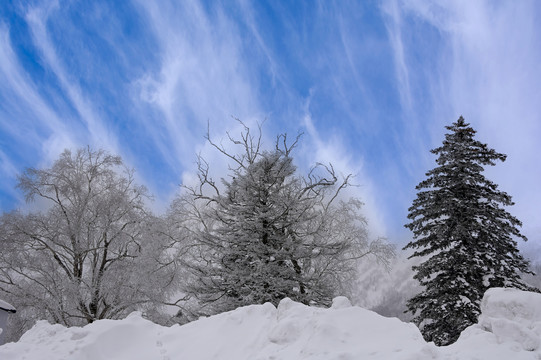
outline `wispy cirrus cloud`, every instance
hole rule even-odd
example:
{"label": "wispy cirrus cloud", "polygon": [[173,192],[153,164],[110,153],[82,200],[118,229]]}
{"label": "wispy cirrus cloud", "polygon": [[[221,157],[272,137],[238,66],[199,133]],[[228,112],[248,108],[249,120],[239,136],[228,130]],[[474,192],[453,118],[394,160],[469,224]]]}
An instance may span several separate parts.
{"label": "wispy cirrus cloud", "polygon": [[[393,45],[395,61],[400,65],[396,77],[403,78],[403,73],[424,71],[425,75],[408,86],[399,81],[404,92],[411,91],[415,113],[403,120],[425,126],[430,137],[423,143],[434,145],[443,141],[444,125],[449,124],[461,115],[477,129],[479,139],[501,152],[509,154],[506,162],[488,170],[489,176],[514,198],[517,204],[511,211],[524,221],[525,231],[530,237],[539,238],[533,231],[541,219],[536,208],[541,199],[541,162],[536,152],[541,126],[539,119],[541,86],[538,80],[541,76],[541,37],[536,22],[541,13],[541,6],[533,0],[516,3],[477,1],[444,2],[420,1],[395,1],[388,3],[394,14],[388,21],[389,36]],[[416,41],[423,35],[417,31],[423,28],[432,33],[433,48],[438,50],[429,55],[429,62],[419,62],[419,47]],[[431,159],[426,159],[423,166],[427,169],[434,166]],[[414,88],[429,89],[425,94]],[[409,156],[420,158],[414,151]],[[426,117],[422,121],[414,116]]]}
{"label": "wispy cirrus cloud", "polygon": [[363,215],[367,218],[368,228],[371,236],[387,236],[389,228],[385,223],[385,220],[378,203],[377,192],[372,179],[366,170],[363,157],[354,156],[351,152],[345,145],[341,134],[336,131],[320,131],[315,126],[309,108],[309,98],[306,103],[305,114],[303,121],[303,126],[306,131],[306,143],[301,145],[302,153],[297,160],[305,164],[315,164],[320,163],[326,166],[331,166],[336,173],[339,182],[350,176],[349,182],[350,186],[345,189],[345,197],[353,197],[359,199],[363,202]]}
{"label": "wispy cirrus cloud", "polygon": [[[73,69],[67,69],[64,63],[66,52],[58,56],[59,43],[50,36],[50,23],[55,21],[60,5],[55,1],[46,1],[33,5],[13,4],[12,21],[0,23],[0,91],[2,102],[0,109],[0,124],[3,134],[1,142],[4,166],[17,164],[16,171],[4,171],[2,179],[7,194],[6,205],[2,204],[2,209],[7,210],[15,203],[21,204],[20,194],[15,190],[16,176],[28,166],[49,166],[66,147],[72,149],[87,145],[104,148],[117,153],[120,152],[114,133],[108,127],[95,109],[94,99],[89,98],[79,84],[81,80],[77,71]],[[12,42],[28,34],[28,39],[23,48],[15,49]],[[22,22],[12,22],[19,16]],[[74,58],[80,54],[72,53],[70,58]],[[64,33],[68,37],[69,30]]]}
{"label": "wispy cirrus cloud", "polygon": [[[76,80],[71,78],[73,75],[66,71],[62,62],[57,55],[54,45],[48,35],[48,30],[46,25],[49,17],[59,6],[58,1],[46,3],[41,7],[32,7],[28,9],[25,18],[30,28],[35,45],[39,50],[44,61],[47,67],[54,73],[62,88],[63,92],[76,111],[80,120],[84,122],[90,137],[89,142],[93,145],[105,148],[114,152],[119,152],[118,143],[115,135],[108,131],[100,116],[94,108],[90,100],[87,99]],[[59,144],[61,148],[56,151],[65,149],[65,144]]]}
{"label": "wispy cirrus cloud", "polygon": [[50,136],[60,138],[66,138],[67,130],[59,117],[39,92],[36,86],[18,61],[12,48],[7,26],[3,24],[0,27],[0,62],[1,92],[4,96],[6,105],[2,110],[5,115],[0,118],[3,130],[18,141],[33,148],[40,143],[42,138]]}
{"label": "wispy cirrus cloud", "polygon": [[395,71],[398,82],[398,88],[403,109],[407,112],[412,112],[412,97],[410,84],[409,67],[406,62],[404,44],[402,35],[403,19],[402,11],[397,1],[387,1],[382,6],[382,12],[389,18],[386,22],[387,31],[389,35],[389,42],[393,50]]}
{"label": "wispy cirrus cloud", "polygon": [[[206,11],[201,3],[193,2],[165,2],[161,3],[141,2],[140,6],[149,17],[149,22],[160,46],[160,67],[158,71],[145,74],[136,83],[140,90],[141,99],[158,108],[164,116],[159,120],[159,127],[163,127],[168,135],[168,142],[174,146],[171,163],[186,167],[186,154],[192,152],[204,141],[203,137],[206,132],[207,122],[211,123],[213,130],[224,131],[224,121],[234,115],[246,121],[261,114],[257,99],[257,90],[247,71],[249,67],[238,28],[222,11],[219,6],[211,12]],[[155,124],[148,123],[147,128],[151,131]]]}
{"label": "wispy cirrus cloud", "polygon": [[[234,136],[242,129],[230,116],[238,117],[254,129],[256,121],[267,120],[264,125],[266,147],[272,147],[275,133],[289,132],[291,137],[301,131],[307,132],[297,154],[303,172],[317,161],[332,162],[338,171],[345,174],[354,173],[362,187],[356,188],[357,195],[364,199],[371,217],[379,217],[376,202],[367,200],[372,188],[361,164],[363,156],[357,154],[354,161],[346,160],[347,146],[343,140],[351,129],[366,129],[363,125],[348,121],[360,115],[355,113],[360,101],[350,98],[349,90],[364,91],[363,102],[368,104],[371,96],[363,82],[365,74],[358,73],[354,58],[365,50],[354,45],[354,38],[347,35],[347,28],[355,24],[357,18],[350,18],[338,9],[322,5],[299,10],[300,14],[291,14],[279,4],[271,4],[268,10],[279,19],[278,30],[271,30],[261,9],[245,2],[236,3],[226,8],[219,4],[209,7],[197,2],[189,3],[164,2],[159,4],[140,2],[141,13],[146,17],[159,44],[159,68],[147,73],[134,83],[140,100],[159,110],[163,117],[146,125],[149,132],[153,132],[155,137],[164,139],[163,152],[171,166],[184,169],[185,182],[194,177],[194,156],[186,156],[199,151],[217,169],[217,177],[225,175],[227,166],[203,139],[209,121],[214,141],[220,141],[228,130]],[[332,108],[327,108],[327,104],[344,112],[346,116],[329,117]],[[313,14],[313,22],[297,21],[298,17],[311,18]],[[314,92],[317,99],[311,102]],[[316,37],[318,46],[314,48]],[[310,121],[305,121],[308,113]],[[347,123],[348,128],[340,128]]]}
{"label": "wispy cirrus cloud", "polygon": [[[253,128],[264,120],[264,143],[270,148],[277,133],[306,133],[295,156],[301,172],[317,161],[332,162],[339,173],[357,175],[358,188],[352,188],[364,201],[375,226],[396,242],[411,235],[402,227],[418,181],[435,162],[428,150],[442,142],[445,126],[462,114],[478,129],[480,138],[498,150],[509,154],[509,161],[493,170],[494,180],[515,197],[517,214],[526,224],[539,223],[529,197],[539,203],[539,177],[536,136],[541,131],[537,122],[540,72],[539,35],[534,24],[540,8],[534,0],[515,4],[483,2],[390,1],[381,3],[347,1],[335,2],[238,2],[219,3],[174,1],[76,2],[59,0],[39,2],[27,1],[0,5],[1,14],[9,14],[0,25],[0,143],[6,176],[13,180],[13,165],[20,171],[26,166],[39,166],[53,159],[64,147],[101,146],[121,155],[156,197],[155,209],[163,210],[180,182],[189,180],[195,171],[195,154],[202,153],[216,170],[216,178],[227,173],[227,165],[204,140],[208,123],[213,140],[227,144],[226,133],[238,134],[243,127],[231,117],[237,117]],[[516,180],[516,174],[528,174]]]}
{"label": "wispy cirrus cloud", "polygon": [[47,159],[57,156],[59,152],[52,152],[50,148],[65,147],[73,145],[69,131],[63,124],[59,115],[50,106],[35,84],[22,67],[15,54],[12,47],[9,34],[9,28],[4,24],[0,24],[0,92],[2,96],[3,105],[0,109],[0,128],[5,137],[0,143],[0,181],[5,188],[6,195],[0,199],[0,205],[2,209],[8,209],[7,204],[14,202],[21,204],[23,200],[19,193],[15,190],[16,178],[21,170],[20,164],[29,163],[29,160],[39,154]]}

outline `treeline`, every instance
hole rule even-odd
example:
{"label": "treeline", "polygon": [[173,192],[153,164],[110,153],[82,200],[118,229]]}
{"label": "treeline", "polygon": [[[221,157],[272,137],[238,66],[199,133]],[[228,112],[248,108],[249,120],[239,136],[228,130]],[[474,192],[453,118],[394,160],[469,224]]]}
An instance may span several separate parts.
{"label": "treeline", "polygon": [[118,156],[89,148],[65,150],[50,168],[25,170],[19,177],[18,187],[35,209],[27,213],[17,210],[3,214],[0,220],[0,297],[16,306],[19,312],[11,320],[8,339],[15,340],[39,318],[68,326],[80,326],[101,319],[119,319],[134,311],[142,311],[149,319],[162,324],[180,323],[245,305],[269,302],[276,304],[285,297],[307,304],[327,306],[336,295],[350,294],[357,275],[359,261],[370,256],[387,266],[394,255],[394,247],[381,238],[370,239],[359,199],[345,197],[344,190],[350,185],[350,176],[339,178],[332,165],[317,164],[303,177],[293,163],[293,153],[301,137],[290,141],[285,134],[277,136],[273,149],[265,149],[261,141],[261,128],[255,135],[245,126],[239,138],[227,137],[239,152],[230,152],[207,137],[208,141],[230,166],[226,177],[215,181],[211,176],[210,165],[201,157],[197,158],[198,182],[182,188],[164,216],[156,216],[147,208],[150,196],[146,188],[136,183],[133,170],[126,167]]}
{"label": "treeline", "polygon": [[[305,176],[300,174],[294,163],[293,155],[301,136],[289,140],[285,134],[277,136],[273,148],[265,148],[261,142],[261,128],[254,134],[245,126],[239,137],[228,136],[228,147],[206,138],[212,147],[229,165],[229,172],[223,179],[213,180],[211,166],[201,155],[197,159],[197,182],[184,185],[164,216],[154,216],[147,207],[149,196],[145,188],[135,183],[133,171],[125,167],[120,158],[100,150],[82,149],[72,152],[67,149],[49,169],[27,169],[19,178],[19,187],[29,200],[45,209],[24,214],[16,210],[0,217],[0,297],[17,306],[20,315],[14,318],[8,338],[15,339],[38,318],[70,326],[83,325],[101,319],[118,319],[137,309],[150,319],[161,324],[181,323],[246,305],[270,302],[276,305],[284,297],[309,305],[327,306],[336,295],[358,296],[363,281],[372,285],[384,278],[373,271],[367,278],[366,263],[361,277],[360,262],[389,265],[395,255],[394,247],[381,238],[371,239],[361,209],[361,200],[347,197],[344,190],[351,186],[350,175],[339,177],[331,164],[315,164]],[[540,292],[531,263],[519,253],[517,239],[527,240],[520,230],[521,222],[504,208],[513,205],[511,197],[483,175],[484,168],[507,158],[474,138],[476,132],[461,116],[448,130],[442,145],[432,150],[437,164],[417,186],[417,195],[408,211],[408,227],[414,235],[405,248],[410,254],[412,272],[396,269],[390,286],[379,290],[380,300],[371,307],[384,314],[410,319],[417,324],[425,339],[439,345],[447,345],[456,341],[464,329],[477,322],[484,292],[492,287],[509,287]]]}

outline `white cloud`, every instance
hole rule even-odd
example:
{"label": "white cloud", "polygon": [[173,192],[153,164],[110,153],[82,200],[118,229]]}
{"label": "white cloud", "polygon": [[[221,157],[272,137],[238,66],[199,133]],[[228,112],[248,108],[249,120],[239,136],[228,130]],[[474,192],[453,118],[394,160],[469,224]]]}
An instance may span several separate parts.
{"label": "white cloud", "polygon": [[[62,121],[60,116],[51,108],[44,96],[40,94],[36,86],[18,60],[12,48],[8,28],[0,23],[0,91],[6,99],[6,105],[0,118],[0,125],[5,134],[9,136],[14,150],[22,159],[29,155],[34,156],[38,155],[41,165],[49,165],[63,149],[74,146],[74,136]],[[12,187],[16,176],[22,169],[16,167],[3,152],[2,159],[4,176],[10,179],[6,184],[6,191],[11,192],[14,197],[19,198],[16,191]]]}
{"label": "white cloud", "polygon": [[193,158],[185,156],[195,153],[196,149],[202,146],[208,122],[218,131],[225,132],[230,116],[235,116],[247,122],[261,114],[257,99],[256,89],[247,71],[249,65],[243,56],[242,39],[235,23],[226,17],[218,7],[211,13],[206,13],[201,4],[194,2],[163,2],[159,4],[145,1],[139,3],[148,17],[161,48],[161,65],[158,73],[147,73],[136,83],[139,87],[141,100],[146,101],[160,110],[164,117],[159,124],[146,124],[150,132],[156,127],[165,129],[167,142],[173,146],[173,152],[169,149],[162,149],[162,153],[176,166],[189,166]]}
{"label": "white cloud", "polygon": [[[350,182],[353,186],[346,188],[345,195],[360,199],[364,203],[363,214],[366,216],[370,233],[374,236],[387,236],[387,232],[383,217],[379,208],[373,183],[363,167],[363,158],[358,154],[354,157],[351,152],[345,148],[343,140],[339,134],[334,134],[327,129],[323,137],[320,131],[315,127],[309,110],[309,98],[306,104],[306,111],[303,120],[304,127],[308,136],[303,140],[307,141],[301,145],[302,153],[300,158],[304,163],[313,165],[317,163],[327,164],[331,164],[340,180],[351,174],[353,176]],[[300,171],[308,170],[305,168]]]}
{"label": "white cloud", "polygon": [[[119,153],[118,143],[116,138],[107,128],[89,100],[85,96],[77,82],[71,79],[71,75],[66,70],[56,53],[55,48],[49,37],[46,24],[49,18],[59,6],[57,1],[47,3],[41,7],[30,8],[26,14],[26,20],[31,30],[34,43],[39,50],[46,65],[55,74],[65,93],[69,99],[87,128],[90,138],[89,142],[93,145]],[[61,138],[58,137],[45,144],[50,146],[59,145],[62,149],[71,144],[63,144],[67,137]]]}
{"label": "white cloud", "polygon": [[[26,141],[31,144],[37,143],[40,136],[38,129],[32,127],[31,122],[35,119],[46,119],[45,127],[48,131],[61,133],[65,133],[65,128],[56,113],[49,107],[47,103],[38,92],[34,84],[19,63],[13,51],[10,40],[8,27],[0,23],[0,85],[2,94],[6,94],[9,100],[9,109],[11,116],[18,115],[22,115],[23,112],[27,112],[26,117],[21,116],[16,120],[7,116],[3,116],[0,120],[4,129],[13,137],[20,141]],[[27,128],[23,134],[20,130],[22,128]],[[20,126],[22,122],[25,126]]]}
{"label": "white cloud", "polygon": [[404,44],[402,38],[402,16],[400,7],[397,1],[392,0],[385,3],[381,8],[388,18],[386,23],[390,44],[393,50],[394,56],[395,70],[399,84],[399,89],[398,87],[403,108],[407,111],[411,111],[413,105],[410,84],[409,66],[406,62]]}
{"label": "white cloud", "polygon": [[[508,210],[524,221],[525,232],[535,238],[540,236],[532,232],[540,221],[538,208],[541,201],[541,161],[539,157],[539,136],[541,132],[540,112],[541,80],[541,34],[538,30],[537,20],[541,13],[539,3],[532,1],[510,2],[462,1],[446,2],[418,1],[399,2],[405,17],[402,22],[395,21],[397,28],[390,31],[392,38],[413,29],[413,23],[421,21],[427,23],[437,31],[441,47],[434,56],[437,68],[426,70],[428,82],[422,85],[432,91],[430,107],[423,107],[422,100],[413,105],[420,110],[429,110],[424,116],[435,121],[425,123],[433,137],[432,144],[443,141],[443,124],[449,124],[461,115],[478,131],[478,138],[498,151],[508,154],[508,161],[486,171],[488,176],[513,197],[517,205]],[[413,54],[417,49],[415,43],[405,43],[400,46],[394,44],[396,61],[403,65],[404,54]],[[412,69],[417,65],[406,61],[405,67]]]}

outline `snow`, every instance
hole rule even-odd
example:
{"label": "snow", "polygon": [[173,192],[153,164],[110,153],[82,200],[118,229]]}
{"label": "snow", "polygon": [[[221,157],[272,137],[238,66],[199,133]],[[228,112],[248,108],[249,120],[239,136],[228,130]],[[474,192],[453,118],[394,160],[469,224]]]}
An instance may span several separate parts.
{"label": "snow", "polygon": [[517,296],[516,290],[510,289],[489,289],[485,294],[481,305],[482,313],[479,319],[478,326],[480,329],[493,333],[498,343],[510,342],[511,341],[519,343],[523,350],[531,351],[540,350],[541,340],[541,295],[533,292],[521,292],[521,296]]}
{"label": "snow", "polygon": [[218,359],[252,360],[325,359],[417,359],[541,359],[541,294],[505,289],[491,289],[484,296],[479,324],[467,328],[455,344],[438,348],[432,343],[426,343],[415,325],[402,322],[395,318],[386,318],[363,308],[352,306],[345,297],[336,298],[329,309],[310,307],[285,299],[276,308],[270,304],[248,306],[229,312],[206,318],[181,326],[163,327],[146,320],[137,312],[122,320],[101,320],[81,328],[71,328],[39,322],[17,342],[0,346],[0,360],[72,359],[91,360],[111,359],[122,360],[151,359],[164,360],[187,359],[203,360]]}
{"label": "snow", "polygon": [[5,310],[9,312],[13,312],[17,309],[10,304],[2,300],[0,300],[0,309]]}

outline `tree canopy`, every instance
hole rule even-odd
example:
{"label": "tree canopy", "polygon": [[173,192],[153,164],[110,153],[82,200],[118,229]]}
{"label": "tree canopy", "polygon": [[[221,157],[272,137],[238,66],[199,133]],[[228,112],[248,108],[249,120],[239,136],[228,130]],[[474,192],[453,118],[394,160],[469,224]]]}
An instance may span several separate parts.
{"label": "tree canopy", "polygon": [[176,200],[174,213],[178,219],[191,219],[189,241],[191,258],[186,262],[195,278],[186,291],[210,308],[209,313],[233,309],[239,306],[268,302],[276,304],[285,297],[307,304],[329,305],[333,297],[344,289],[355,274],[357,261],[364,256],[373,255],[386,262],[393,254],[393,248],[381,239],[370,241],[366,229],[366,222],[360,211],[361,202],[355,199],[340,199],[341,191],[350,185],[348,175],[340,181],[331,165],[316,164],[306,177],[300,176],[293,162],[292,153],[301,137],[289,143],[286,134],[278,136],[273,150],[262,150],[261,132],[255,137],[246,126],[240,140],[229,137],[233,144],[243,149],[240,153],[233,153],[208,139],[215,149],[232,162],[228,178],[222,178],[221,186],[211,179],[207,162],[199,157],[199,183],[186,189],[185,194]]}
{"label": "tree canopy", "polygon": [[0,219],[0,293],[27,313],[31,312],[34,319],[46,319],[69,326],[86,324],[99,319],[116,319],[151,305],[155,307],[164,301],[169,291],[165,284],[173,282],[176,276],[167,250],[168,246],[155,229],[156,218],[146,210],[145,201],[148,196],[145,188],[134,183],[133,171],[123,166],[121,158],[101,150],[95,151],[87,148],[74,151],[65,150],[50,168],[41,169],[29,168],[19,178],[19,186],[26,196],[27,201],[39,200],[43,210],[26,214],[19,211],[4,214]]}

